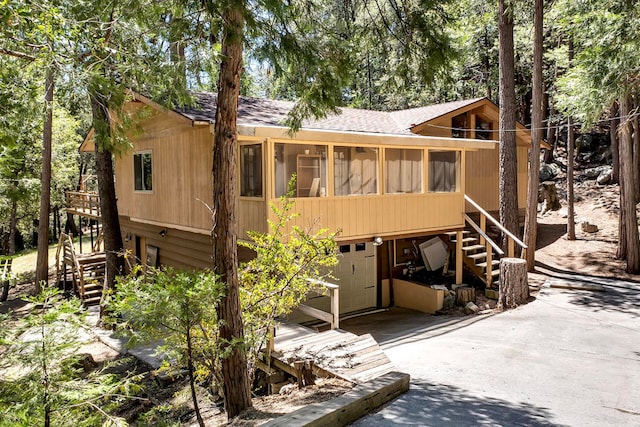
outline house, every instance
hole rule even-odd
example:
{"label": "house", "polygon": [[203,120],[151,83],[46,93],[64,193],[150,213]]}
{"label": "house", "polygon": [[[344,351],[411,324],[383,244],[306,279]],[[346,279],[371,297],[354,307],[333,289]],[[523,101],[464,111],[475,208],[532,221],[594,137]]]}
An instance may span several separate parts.
{"label": "house", "polygon": [[[343,108],[340,113],[320,120],[309,120],[292,136],[282,124],[293,103],[284,101],[240,98],[238,118],[239,200],[238,214],[240,238],[245,238],[248,230],[267,231],[267,220],[272,214],[268,206],[285,193],[291,176],[296,173],[295,208],[300,214],[295,221],[304,228],[316,223],[331,230],[341,230],[339,241],[342,257],[335,273],[340,280],[340,312],[344,313],[389,305],[393,278],[401,274],[408,261],[423,263],[415,252],[417,245],[446,232],[462,241],[462,232],[466,225],[465,213],[477,210],[465,200],[470,198],[488,212],[498,211],[498,150],[497,139],[498,107],[485,97],[393,112],[385,112]],[[161,265],[198,268],[211,266],[212,147],[215,110],[215,94],[197,93],[195,107],[172,110],[164,108],[144,96],[136,95],[125,107],[125,112],[142,117],[130,136],[134,148],[115,157],[116,190],[124,244],[140,259],[149,259],[149,250]],[[521,210],[525,207],[530,134],[522,126],[517,134],[518,148],[518,199]],[[463,245],[456,248],[456,282],[462,282]],[[94,150],[91,132],[80,149],[89,152]],[[241,247],[239,257],[250,257]],[[489,254],[487,272],[493,264]],[[494,277],[487,273],[487,283]]]}

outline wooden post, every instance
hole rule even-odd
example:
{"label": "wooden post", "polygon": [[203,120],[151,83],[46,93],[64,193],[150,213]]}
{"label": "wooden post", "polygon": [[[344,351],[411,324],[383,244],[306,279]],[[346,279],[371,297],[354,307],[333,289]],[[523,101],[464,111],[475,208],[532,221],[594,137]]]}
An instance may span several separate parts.
{"label": "wooden post", "polygon": [[493,249],[489,243],[487,241],[486,246],[486,261],[487,265],[486,270],[486,286],[490,288],[492,285],[493,280],[492,279],[492,274],[493,268],[492,261],[493,261],[492,257],[492,253]]}
{"label": "wooden post", "polygon": [[507,239],[508,243],[508,249],[507,254],[509,258],[513,258],[515,253],[515,244],[514,240],[508,237]]}
{"label": "wooden post", "polygon": [[507,309],[516,307],[527,302],[529,295],[526,260],[518,258],[503,258],[500,262],[500,282],[498,304],[498,308]]}
{"label": "wooden post", "polygon": [[462,284],[463,278],[463,257],[462,253],[463,241],[463,233],[461,229],[456,232],[456,269],[455,267],[456,273],[456,284]]}
{"label": "wooden post", "polygon": [[330,289],[331,301],[331,313],[333,317],[331,324],[331,329],[338,329],[339,327],[339,288]]}
{"label": "wooden post", "polygon": [[294,367],[296,374],[297,381],[299,388],[315,384],[313,376],[313,369],[314,363],[312,359],[302,360],[294,361]]}
{"label": "wooden post", "polygon": [[[482,231],[486,234],[486,218],[481,212],[480,214],[480,227]],[[485,244],[485,241],[484,237],[480,236],[479,237],[479,244]]]}

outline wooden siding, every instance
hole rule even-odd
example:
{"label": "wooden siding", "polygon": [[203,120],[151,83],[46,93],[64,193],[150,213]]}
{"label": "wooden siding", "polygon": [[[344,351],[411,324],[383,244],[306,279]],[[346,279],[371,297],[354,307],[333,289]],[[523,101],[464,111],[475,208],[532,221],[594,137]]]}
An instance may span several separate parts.
{"label": "wooden siding", "polygon": [[[210,230],[212,225],[211,214],[209,208],[212,204],[212,137],[208,126],[200,127],[187,127],[166,116],[157,116],[144,125],[145,132],[143,138],[136,138],[135,148],[116,157],[115,167],[116,181],[116,191],[121,215],[169,225],[178,225],[197,229]],[[152,152],[152,170],[153,186],[150,192],[134,192],[133,161],[133,154],[143,150]],[[163,124],[159,122],[164,117]],[[147,134],[146,129],[152,130]]]}
{"label": "wooden siding", "polygon": [[[318,198],[296,198],[295,211],[301,214],[294,219],[294,224],[305,229],[327,228],[331,231],[340,230],[339,240],[348,240],[367,239],[376,236],[396,236],[436,230],[443,230],[462,227],[464,223],[461,208],[464,202],[462,193],[432,193],[412,195],[351,196]],[[269,216],[273,221],[273,213]]]}
{"label": "wooden siding", "polygon": [[243,239],[247,239],[247,231],[267,232],[267,227],[266,219],[267,217],[267,203],[263,200],[258,200],[246,198],[240,198],[239,203],[238,221],[239,233],[239,238]]}
{"label": "wooden siding", "polygon": [[[486,150],[470,151],[466,152],[466,194],[486,210],[490,212],[499,211],[499,148],[497,147],[493,150]],[[517,146],[517,153],[518,164],[517,171],[518,207],[522,209],[526,208],[527,187],[528,173],[528,147],[524,146]],[[472,212],[476,209],[470,209]]]}
{"label": "wooden siding", "polygon": [[[135,256],[136,236],[144,239],[144,244],[158,247],[159,264],[175,268],[212,268],[213,241],[210,235],[191,232],[133,221],[129,217],[120,217],[122,234],[125,248]],[[238,257],[240,262],[247,261],[254,256],[253,252],[243,247],[238,247]],[[167,230],[164,237],[159,233],[163,230]]]}

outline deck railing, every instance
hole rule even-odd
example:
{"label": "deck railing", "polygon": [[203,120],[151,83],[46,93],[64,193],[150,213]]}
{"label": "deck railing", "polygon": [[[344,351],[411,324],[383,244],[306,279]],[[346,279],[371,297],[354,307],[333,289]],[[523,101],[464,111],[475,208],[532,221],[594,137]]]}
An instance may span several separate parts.
{"label": "deck railing", "polygon": [[330,314],[324,311],[319,309],[302,304],[299,305],[298,309],[303,313],[328,323],[331,325],[331,329],[339,329],[339,285],[333,284],[316,279],[308,279],[308,282],[325,288],[329,291],[330,303]]}
{"label": "deck railing", "polygon": [[66,191],[66,207],[69,212],[75,214],[93,218],[100,218],[101,214],[100,207],[100,200],[99,196],[96,192],[74,191]]}

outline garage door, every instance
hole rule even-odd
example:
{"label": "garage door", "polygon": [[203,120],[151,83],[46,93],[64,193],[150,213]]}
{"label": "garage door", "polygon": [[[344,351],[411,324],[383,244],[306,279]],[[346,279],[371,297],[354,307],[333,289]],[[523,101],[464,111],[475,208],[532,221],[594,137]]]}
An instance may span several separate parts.
{"label": "garage door", "polygon": [[340,313],[346,313],[373,307],[376,307],[376,263],[375,248],[371,242],[366,242],[340,246],[340,251],[339,264],[336,268],[334,274],[337,280],[336,282],[340,287]]}

